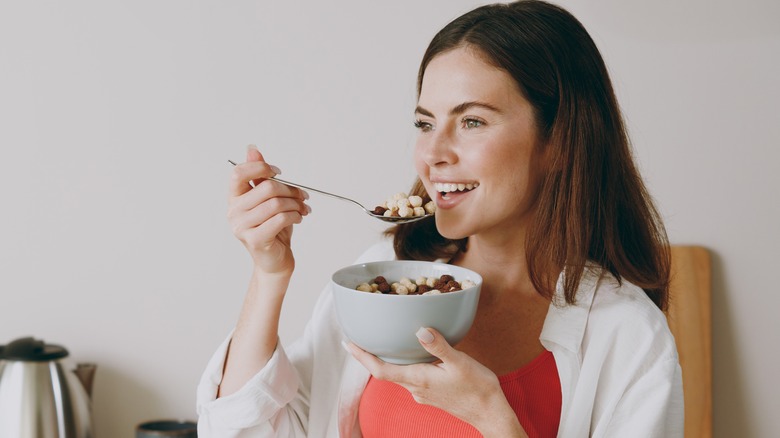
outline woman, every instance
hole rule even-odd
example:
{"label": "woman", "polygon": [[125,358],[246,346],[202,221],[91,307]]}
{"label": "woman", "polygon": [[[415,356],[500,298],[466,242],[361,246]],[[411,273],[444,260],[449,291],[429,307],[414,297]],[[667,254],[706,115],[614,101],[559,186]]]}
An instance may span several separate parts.
{"label": "woman", "polygon": [[[417,332],[421,344],[441,362],[406,366],[390,365],[342,340],[329,290],[324,291],[302,338],[287,349],[277,344],[278,315],[295,264],[289,245],[293,225],[309,213],[304,192],[267,180],[280,171],[267,163],[256,149],[249,149],[246,162],[234,169],[229,220],[254,260],[254,273],[236,329],[213,357],[199,387],[200,436],[324,436],[328,437],[421,436],[473,437],[578,436],[682,436],[683,424],[681,375],[675,345],[662,312],[668,302],[669,258],[665,231],[633,163],[624,126],[602,58],[583,26],[563,9],[537,0],[479,7],[451,22],[434,37],[421,63],[418,80],[416,167],[419,177],[413,192],[430,195],[437,205],[435,219],[389,229],[394,243],[372,247],[360,261],[392,258],[441,260],[477,271],[484,279],[475,323],[463,341],[452,347],[431,327]],[[458,183],[475,188],[457,190]]]}

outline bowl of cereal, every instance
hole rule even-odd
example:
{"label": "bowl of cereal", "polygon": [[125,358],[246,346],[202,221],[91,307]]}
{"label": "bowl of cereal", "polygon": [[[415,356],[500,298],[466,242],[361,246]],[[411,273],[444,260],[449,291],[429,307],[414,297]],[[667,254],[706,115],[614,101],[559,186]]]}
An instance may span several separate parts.
{"label": "bowl of cereal", "polygon": [[465,268],[438,262],[392,260],[359,264],[343,268],[333,274],[331,281],[337,318],[346,337],[358,346],[387,362],[397,364],[406,364],[435,361],[436,357],[431,356],[420,344],[415,334],[420,327],[431,327],[440,332],[451,345],[455,345],[466,335],[474,319],[481,289],[482,277],[475,272]]}

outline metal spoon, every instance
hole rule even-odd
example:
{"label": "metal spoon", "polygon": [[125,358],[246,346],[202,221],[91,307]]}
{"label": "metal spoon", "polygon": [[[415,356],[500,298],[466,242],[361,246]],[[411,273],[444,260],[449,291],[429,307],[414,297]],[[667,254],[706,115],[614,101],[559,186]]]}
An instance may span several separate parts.
{"label": "metal spoon", "polygon": [[[270,179],[286,185],[314,192],[354,204],[361,208],[365,213],[374,218],[377,219],[395,224],[401,224],[414,222],[433,216],[433,214],[426,214],[422,216],[408,217],[397,217],[378,215],[358,202],[352,199],[299,184],[273,177],[268,179]],[[235,166],[238,164],[228,159],[229,163]]]}

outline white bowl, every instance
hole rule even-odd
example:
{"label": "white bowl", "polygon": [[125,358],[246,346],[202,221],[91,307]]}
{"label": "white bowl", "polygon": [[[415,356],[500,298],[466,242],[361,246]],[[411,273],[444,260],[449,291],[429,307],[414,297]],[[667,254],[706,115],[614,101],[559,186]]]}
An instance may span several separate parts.
{"label": "white bowl", "polygon": [[[352,265],[339,270],[332,275],[332,286],[337,317],[345,335],[358,346],[385,361],[396,364],[405,364],[436,361],[435,357],[431,356],[420,344],[415,334],[420,327],[430,327],[439,331],[451,345],[458,343],[468,332],[475,316],[483,278],[475,272],[461,267],[435,262],[393,260]],[[474,286],[462,290],[432,295],[396,295],[366,292],[355,290],[359,284],[369,282],[379,275],[384,276],[391,283],[406,277],[413,281],[421,276],[438,278],[445,274],[450,275],[460,282],[467,279],[474,282]]]}

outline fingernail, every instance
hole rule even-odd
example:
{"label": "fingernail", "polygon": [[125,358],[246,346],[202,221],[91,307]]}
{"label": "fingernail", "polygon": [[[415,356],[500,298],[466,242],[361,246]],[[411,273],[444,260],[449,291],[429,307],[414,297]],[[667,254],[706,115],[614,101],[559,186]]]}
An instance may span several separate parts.
{"label": "fingernail", "polygon": [[343,340],[342,339],[341,344],[345,351],[346,351],[351,354],[352,352],[349,347],[347,343]]}
{"label": "fingernail", "polygon": [[253,144],[249,144],[248,146],[247,144],[247,150],[257,150],[257,146]]}
{"label": "fingernail", "polygon": [[310,199],[310,195],[306,191],[302,191],[304,199],[306,200]]}
{"label": "fingernail", "polygon": [[270,165],[270,167],[274,172],[276,175],[280,175],[282,173],[280,169],[277,167],[273,165]]}
{"label": "fingernail", "polygon": [[423,327],[421,327],[416,333],[416,337],[422,342],[426,344],[432,343],[434,339],[434,335],[427,329]]}
{"label": "fingernail", "polygon": [[311,213],[312,211],[311,207],[309,205],[305,205],[307,211],[307,215]]}

